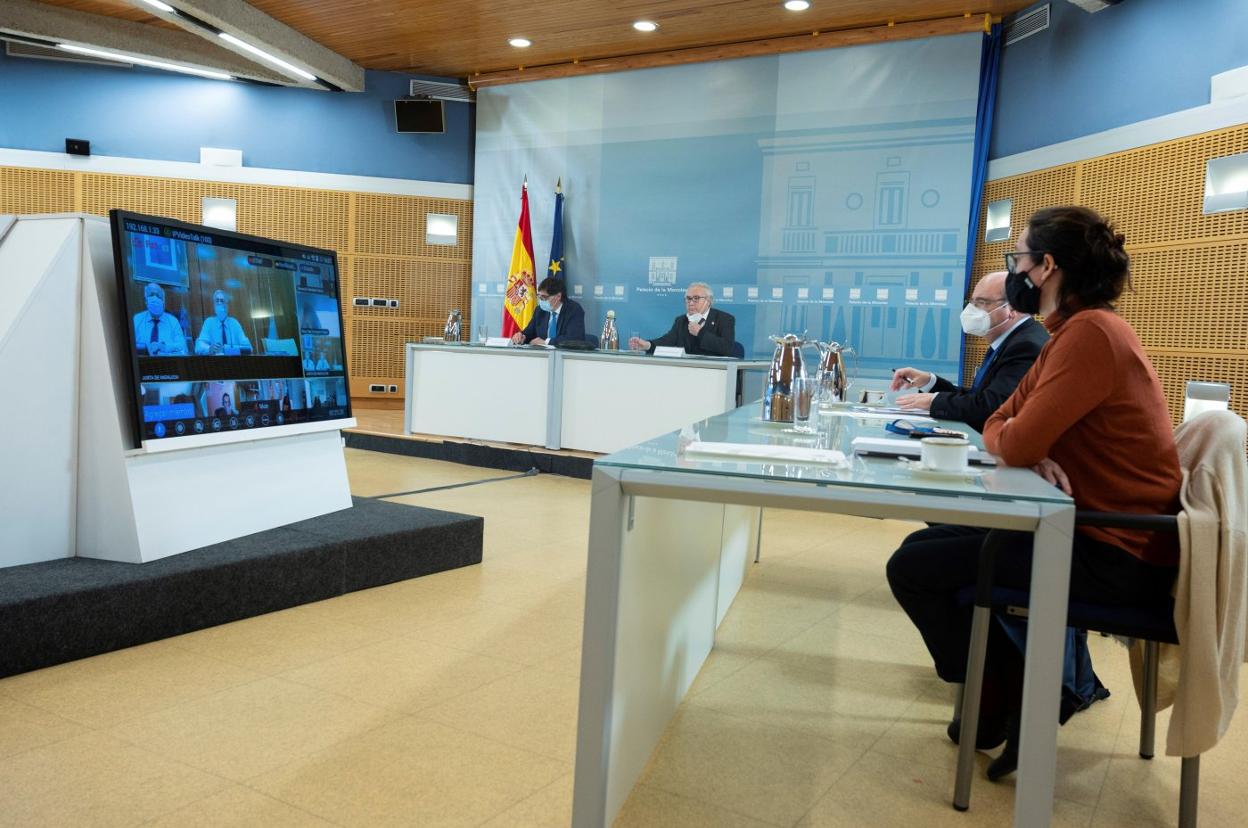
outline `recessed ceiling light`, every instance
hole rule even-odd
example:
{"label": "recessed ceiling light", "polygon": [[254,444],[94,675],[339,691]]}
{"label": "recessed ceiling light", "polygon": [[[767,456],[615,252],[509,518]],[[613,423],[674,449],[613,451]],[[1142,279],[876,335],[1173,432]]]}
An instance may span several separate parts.
{"label": "recessed ceiling light", "polygon": [[633,23],[633,28],[638,31],[645,32],[653,32],[659,28],[658,24],[652,21],[640,20]]}
{"label": "recessed ceiling light", "polygon": [[172,6],[159,0],[143,0],[146,4],[166,13],[174,13],[177,11]]}
{"label": "recessed ceiling light", "polygon": [[531,46],[531,41],[525,38],[519,37],[510,39],[508,42],[511,46],[517,48],[526,48]]}
{"label": "recessed ceiling light", "polygon": [[784,6],[787,10],[794,11],[803,11],[808,9],[811,5],[809,0],[786,0]]}

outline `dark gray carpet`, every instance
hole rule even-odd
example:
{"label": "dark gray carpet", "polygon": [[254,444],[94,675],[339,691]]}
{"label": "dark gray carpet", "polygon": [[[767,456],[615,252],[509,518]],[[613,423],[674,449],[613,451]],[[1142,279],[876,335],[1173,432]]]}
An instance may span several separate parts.
{"label": "dark gray carpet", "polygon": [[0,569],[0,677],[57,664],[372,587],[482,562],[483,518],[358,498],[353,508],[144,564],[126,564],[79,557]]}
{"label": "dark gray carpet", "polygon": [[422,458],[439,460],[473,466],[521,472],[536,468],[539,472],[590,480],[594,461],[590,458],[516,448],[508,448],[450,441],[437,442],[354,432],[347,430],[343,432],[347,447]]}

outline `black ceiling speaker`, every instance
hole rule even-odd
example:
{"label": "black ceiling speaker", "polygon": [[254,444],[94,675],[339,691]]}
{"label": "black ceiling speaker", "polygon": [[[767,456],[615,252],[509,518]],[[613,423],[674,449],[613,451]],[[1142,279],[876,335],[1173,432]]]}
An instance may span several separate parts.
{"label": "black ceiling speaker", "polygon": [[90,156],[90,144],[88,140],[81,139],[65,138],[65,153],[70,154],[84,156]]}
{"label": "black ceiling speaker", "polygon": [[445,133],[443,102],[439,100],[417,99],[399,99],[394,101],[396,121],[396,131],[400,133]]}

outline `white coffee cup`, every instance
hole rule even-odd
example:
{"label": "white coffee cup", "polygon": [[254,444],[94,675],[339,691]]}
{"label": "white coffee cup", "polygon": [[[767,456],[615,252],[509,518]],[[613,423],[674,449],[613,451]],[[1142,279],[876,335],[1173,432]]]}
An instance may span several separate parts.
{"label": "white coffee cup", "polygon": [[951,437],[927,437],[921,440],[921,464],[928,469],[935,471],[956,473],[966,470],[968,465],[970,444],[965,438]]}

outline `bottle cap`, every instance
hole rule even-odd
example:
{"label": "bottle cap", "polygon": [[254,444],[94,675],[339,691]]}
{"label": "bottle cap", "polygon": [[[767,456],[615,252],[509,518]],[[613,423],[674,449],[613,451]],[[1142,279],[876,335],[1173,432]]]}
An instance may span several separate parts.
{"label": "bottle cap", "polygon": [[614,310],[608,310],[606,316],[613,319],[615,317],[615,313]]}

